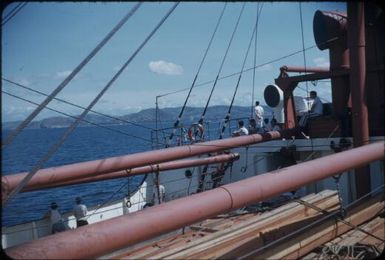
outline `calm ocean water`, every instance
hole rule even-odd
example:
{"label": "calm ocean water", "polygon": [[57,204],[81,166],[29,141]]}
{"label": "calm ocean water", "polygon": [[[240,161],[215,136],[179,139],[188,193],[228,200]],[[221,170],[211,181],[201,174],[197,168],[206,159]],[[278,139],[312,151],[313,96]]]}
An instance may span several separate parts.
{"label": "calm ocean water", "polygon": [[[75,196],[81,196],[84,202],[89,206],[105,203],[112,199],[116,200],[127,195],[127,177],[122,179],[110,180],[94,183],[74,185],[63,187],[20,193],[2,209],[2,226],[10,226],[42,218],[47,211],[51,202],[55,201],[59,204],[59,208],[62,213],[72,210]],[[98,127],[85,127],[77,128],[44,166],[44,168],[122,155],[151,150],[151,131],[147,129],[128,125],[110,126],[109,127],[121,132],[140,137],[148,141]],[[65,130],[60,128],[52,129],[26,129],[15,139],[13,143],[5,147],[2,152],[2,175],[30,171],[54,143],[61,137]],[[130,177],[131,190],[142,181],[142,176]],[[8,135],[10,131],[3,131],[3,138]],[[146,125],[151,128],[154,126]]]}

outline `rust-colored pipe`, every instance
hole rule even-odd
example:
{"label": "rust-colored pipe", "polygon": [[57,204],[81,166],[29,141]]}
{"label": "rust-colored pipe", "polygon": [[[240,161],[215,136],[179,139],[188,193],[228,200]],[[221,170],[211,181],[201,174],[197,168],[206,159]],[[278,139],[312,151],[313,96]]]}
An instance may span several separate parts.
{"label": "rust-colored pipe", "polygon": [[[365,27],[364,2],[348,2],[347,7],[349,20],[348,35],[351,66],[350,78],[352,102],[352,119],[353,141],[355,148],[366,144],[369,142],[368,112],[365,93],[366,81],[366,66],[365,49],[366,45],[365,36]],[[355,169],[356,187],[357,197],[360,197],[367,193],[370,189],[370,179],[368,174],[371,170],[366,166]]]}
{"label": "rust-colored pipe", "polygon": [[315,67],[306,67],[288,66],[285,65],[280,68],[281,71],[290,72],[307,73],[315,73],[330,72],[329,68]]}
{"label": "rust-colored pipe", "polygon": [[[45,183],[38,183],[35,185],[27,185],[24,191],[30,191],[40,189],[58,187],[76,184],[93,182],[126,177],[130,176],[139,175],[145,174],[153,172],[162,172],[162,171],[178,169],[196,166],[203,165],[227,162],[231,161],[238,160],[240,156],[238,153],[232,153],[228,154],[223,154],[209,157],[205,158],[199,158],[195,159],[174,161],[135,168],[132,169],[103,174],[98,176],[82,178],[68,181],[56,181],[52,182],[49,175],[44,176]],[[6,178],[8,183],[13,183],[14,187],[24,178],[27,173],[21,173],[16,175],[7,176],[3,177]]]}
{"label": "rust-colored pipe", "polygon": [[[348,69],[350,65],[349,56],[349,50],[347,44],[347,29],[348,25],[346,13],[322,11],[317,10],[314,16],[313,23],[313,28],[315,41],[319,49],[322,50],[329,49],[330,70],[332,71]],[[332,94],[333,112],[337,119],[342,116],[349,105],[349,97],[350,91],[349,86],[348,77],[331,77],[332,89]]]}
{"label": "rust-colored pipe", "polygon": [[219,214],[233,210],[255,202],[266,200],[284,192],[291,191],[310,183],[315,182],[353,168],[367,164],[385,157],[384,147],[385,141],[375,143],[356,148],[278,170],[219,187],[215,189],[165,203],[137,212],[64,232],[59,233],[4,250],[10,257],[18,259],[29,258],[41,259],[68,258],[91,258],[100,257],[112,252],[137,243]]}
{"label": "rust-colored pipe", "polygon": [[[38,185],[45,182],[45,175],[49,174],[50,181],[55,182],[60,181],[70,181],[79,178],[84,178],[112,172],[164,162],[174,160],[190,157],[203,154],[223,151],[232,148],[249,145],[253,144],[281,138],[286,136],[295,135],[295,130],[290,130],[274,131],[268,132],[264,134],[257,134],[225,139],[193,144],[194,145],[181,146],[151,151],[104,159],[79,163],[39,170],[26,185]],[[2,190],[3,200],[15,186],[15,182],[10,183],[2,176]]]}
{"label": "rust-colored pipe", "polygon": [[365,145],[369,142],[368,115],[365,93],[366,77],[366,69],[365,48],[366,44],[365,37],[365,26],[364,3],[348,3],[348,15],[353,18],[349,20],[349,27],[348,34],[350,54],[350,58],[352,62],[350,77],[350,81],[352,92],[352,113],[354,145],[357,146]]}

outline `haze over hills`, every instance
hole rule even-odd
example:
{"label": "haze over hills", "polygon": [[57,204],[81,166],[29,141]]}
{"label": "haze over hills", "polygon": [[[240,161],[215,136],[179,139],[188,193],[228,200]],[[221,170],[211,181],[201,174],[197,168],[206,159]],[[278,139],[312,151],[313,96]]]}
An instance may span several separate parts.
{"label": "haze over hills", "polygon": [[[90,112],[90,114],[86,116],[86,121],[99,125],[122,125],[127,124],[130,122],[138,124],[155,122],[156,114],[156,108],[151,108],[142,110],[136,113],[129,114],[122,116],[107,117]],[[33,122],[27,127],[31,129],[68,127],[76,119],[62,116],[52,117]],[[164,127],[172,127],[178,116],[181,110],[181,107],[174,107],[172,108],[164,108],[158,110],[158,115]],[[205,121],[213,121],[217,122],[223,119],[226,115],[228,111],[228,106],[212,106],[207,109]],[[181,124],[190,124],[199,120],[203,111],[203,107],[186,107],[182,117]],[[233,106],[231,113],[231,119],[244,118],[249,118],[251,114],[251,107]],[[14,121],[12,122],[3,122],[2,125],[3,130],[8,129],[15,129],[22,121]],[[85,122],[81,122],[78,127],[92,126],[92,124]],[[271,115],[271,109],[264,106],[266,116]]]}

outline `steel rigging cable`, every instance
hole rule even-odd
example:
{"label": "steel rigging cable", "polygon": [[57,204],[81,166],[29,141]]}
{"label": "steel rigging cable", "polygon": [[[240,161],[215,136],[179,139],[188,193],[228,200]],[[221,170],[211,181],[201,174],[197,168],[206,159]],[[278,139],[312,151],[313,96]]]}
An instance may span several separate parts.
{"label": "steel rigging cable", "polygon": [[[256,68],[261,68],[265,66],[282,60],[296,55],[302,53],[303,51],[307,51],[311,49],[313,49],[317,47],[316,43],[315,45],[305,48],[305,50],[302,49],[291,53],[274,59],[264,63],[258,65],[254,67],[251,67],[242,71],[234,73],[224,76],[218,78],[218,80],[221,80],[235,76],[241,74],[239,73],[247,72]],[[339,39],[340,38],[337,37],[333,38],[318,45],[321,45],[333,42]],[[209,84],[215,81],[216,80],[213,80],[209,81],[197,84],[196,86],[201,86]]]}
{"label": "steel rigging cable", "polygon": [[49,160],[50,158],[58,149],[64,142],[69,135],[76,127],[80,122],[87,114],[90,110],[98,101],[125,69],[149,40],[155,33],[175,9],[178,6],[179,2],[176,2],[171,8],[162,19],[151,32],[137,49],[119,70],[107,84],[103,89],[94,99],[87,108],[66,131],[57,143],[54,144],[44,156],[33,168],[21,182],[15,188],[4,201],[4,205],[18,193],[28,182],[39,169],[41,169],[45,162]]}
{"label": "steel rigging cable", "polygon": [[192,84],[190,88],[183,106],[182,107],[179,115],[176,122],[174,124],[174,129],[172,133],[169,138],[169,142],[170,142],[175,134],[176,130],[179,125],[180,121],[186,106],[191,93],[201,69],[213,41],[213,40],[218,28],[223,16],[225,10],[227,5],[227,1],[224,5],[224,6],[219,17],[215,28],[208,45],[205,52],[194,79]]}
{"label": "steel rigging cable", "polygon": [[[108,115],[94,110],[90,110],[90,112],[112,119],[126,123],[139,127],[141,127],[150,130],[156,130],[152,128],[125,120],[124,119]],[[2,77],[2,81],[3,80],[14,85],[31,91],[37,93],[41,95],[48,96],[48,94],[47,94],[23,85]],[[87,109],[84,107],[65,100],[59,98],[55,98],[53,99],[75,107],[82,109]],[[39,105],[35,103],[34,103],[32,104]]]}
{"label": "steel rigging cable", "polygon": [[[241,72],[239,75],[238,79],[233,96],[228,110],[227,114],[224,119],[224,123],[222,127],[219,139],[222,139],[226,126],[228,123],[230,119],[231,113],[231,111],[239,85],[243,73]],[[248,46],[243,62],[241,71],[243,71],[245,66],[245,65],[248,55],[251,45],[253,39],[255,34],[256,34],[256,31],[258,19],[258,11],[257,13],[257,17],[255,25],[253,29],[252,33]]]}
{"label": "steel rigging cable", "polygon": [[[152,143],[152,141],[148,139],[133,135],[129,133],[124,132],[117,129],[112,128],[89,121],[85,119],[82,119],[81,121],[92,125],[112,131],[128,136],[135,138],[140,139],[147,142]],[[6,91],[2,90],[1,91],[1,92],[7,95],[29,103],[34,105],[38,106],[39,104],[32,101],[18,96],[10,93]],[[49,107],[47,105],[46,109],[50,110],[65,116],[68,117],[72,118],[76,120],[79,117],[71,115]]]}
{"label": "steel rigging cable", "polygon": [[4,23],[4,20],[8,19],[9,17],[14,15],[14,11],[15,13],[17,9],[22,5],[23,5],[23,2],[18,3],[11,11],[10,11],[5,15],[4,16],[2,19]]}
{"label": "steel rigging cable", "polygon": [[[253,71],[253,75],[252,86],[253,84],[252,92],[251,111],[250,119],[251,118],[253,117],[254,109],[253,110],[254,105],[254,101],[255,83],[255,79],[256,65],[257,47],[257,41],[258,37],[256,36],[258,35],[257,32],[255,36],[254,52],[254,59],[253,64],[254,68]],[[259,20],[263,5],[263,2],[260,7],[259,3],[260,4],[259,2],[257,5],[257,9],[256,28],[256,33],[258,30],[258,24]]]}
{"label": "steel rigging cable", "polygon": [[[241,73],[250,71],[255,69],[265,67],[263,66],[269,65],[296,55],[302,53],[303,51],[307,51],[313,49],[317,47],[317,45],[316,44],[309,47],[305,48],[305,50],[302,49],[283,56],[274,59],[257,65],[253,66],[242,71],[233,73],[225,76],[219,77],[218,80],[222,80],[228,78],[238,75]],[[167,93],[158,96],[158,97],[162,97],[173,94],[183,92],[189,90],[189,87]],[[208,81],[196,84],[195,87],[201,87],[209,84],[215,82],[215,80],[212,80]],[[322,45],[333,42],[339,39],[340,38],[336,37],[331,39],[320,44],[321,45]]]}
{"label": "steel rigging cable", "polygon": [[[307,72],[306,55],[305,49],[304,34],[303,25],[302,12],[301,1],[299,4],[300,18],[301,32],[303,55],[304,66],[305,70],[305,75]],[[308,81],[305,82],[306,86],[307,97],[309,97],[308,88]]]}
{"label": "steel rigging cable", "polygon": [[[266,244],[249,252],[242,255],[237,258],[239,260],[258,256],[257,254],[262,252],[267,249],[273,246],[277,246],[280,243],[288,239],[293,239],[297,235],[302,234],[300,233],[315,227],[332,218],[336,219],[336,221],[340,221],[339,217],[340,211],[335,211],[333,212],[328,212],[328,214],[304,226],[303,226],[296,230]],[[382,190],[384,189],[384,185],[380,185],[382,186],[376,188],[372,191],[366,194],[360,198],[348,204],[345,208],[350,209],[356,207],[362,201],[370,197],[374,194],[378,194]],[[349,225],[351,223],[344,223]]]}
{"label": "steel rigging cable", "polygon": [[12,132],[7,137],[2,143],[2,148],[12,142],[17,135],[37,116],[56,95],[63,89],[89,61],[93,58],[96,54],[128,20],[136,11],[140,7],[142,3],[137,3],[121,20],[105,37],[91,52],[71,73],[39,106]]}
{"label": "steel rigging cable", "polygon": [[199,121],[199,124],[203,124],[204,118],[205,115],[211,98],[216,85],[218,80],[228,53],[230,47],[236,31],[238,27],[240,19],[244,10],[245,4],[244,2],[235,26],[231,37],[229,42],[224,56],[221,63],[220,67],[213,85],[209,96],[203,112]]}
{"label": "steel rigging cable", "polygon": [[11,20],[19,11],[25,7],[26,4],[27,6],[27,2],[21,2],[6,15],[5,16],[2,21],[2,24],[1,25],[3,26]]}

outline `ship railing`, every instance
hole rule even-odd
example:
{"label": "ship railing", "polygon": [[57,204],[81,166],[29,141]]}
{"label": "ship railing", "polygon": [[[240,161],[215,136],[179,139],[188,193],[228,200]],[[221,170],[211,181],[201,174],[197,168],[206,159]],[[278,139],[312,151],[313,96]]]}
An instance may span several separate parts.
{"label": "ship railing", "polygon": [[[196,142],[202,142],[206,141],[215,140],[219,138],[222,127],[224,123],[224,120],[216,121],[208,120],[203,123],[204,129],[203,138],[194,141],[189,138],[188,132],[194,123],[190,122],[182,123],[176,128],[172,127],[165,128],[155,129],[151,131],[151,141],[153,149],[158,149],[164,147],[172,147],[176,146],[189,145]],[[238,120],[244,120],[246,128],[248,125],[249,117],[238,117],[230,119],[225,129],[223,137],[231,137],[232,132],[238,128]],[[173,137],[170,141],[170,135],[173,135]]]}
{"label": "ship railing", "polygon": [[[142,209],[146,202],[147,186],[146,182],[144,182],[137,192],[130,197],[130,207],[127,207],[127,198],[107,203],[101,206],[97,205],[88,208],[87,220],[90,224],[102,221],[133,212],[137,211]],[[20,244],[43,237],[47,236],[51,234],[51,226],[49,218],[42,218],[42,219],[17,225],[9,227],[2,227],[2,247],[3,249]],[[62,217],[67,229],[76,229],[76,220],[72,212],[62,213]]]}

